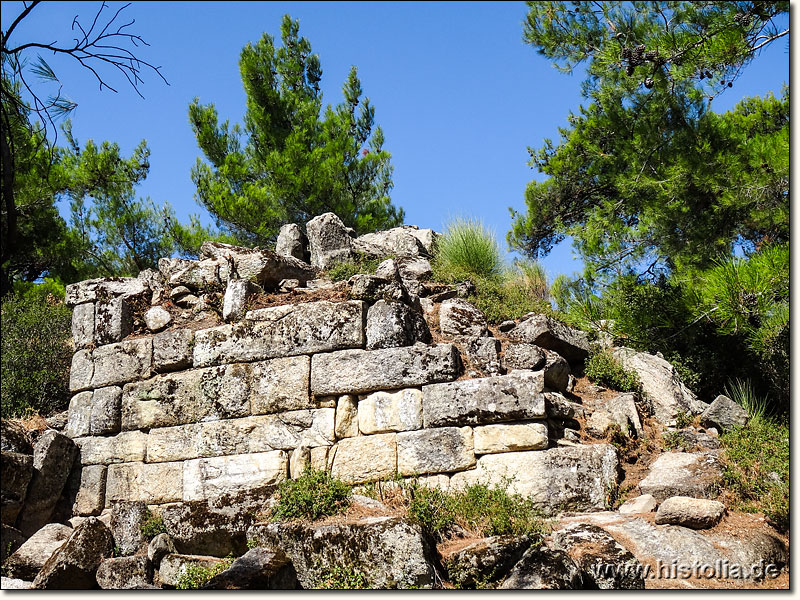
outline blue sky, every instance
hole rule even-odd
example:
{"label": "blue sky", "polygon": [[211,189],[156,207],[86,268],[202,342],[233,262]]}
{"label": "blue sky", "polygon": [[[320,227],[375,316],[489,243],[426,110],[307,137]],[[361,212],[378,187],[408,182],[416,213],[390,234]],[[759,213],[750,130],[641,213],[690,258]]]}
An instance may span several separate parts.
{"label": "blue sky", "polygon": [[[138,193],[159,203],[169,201],[181,219],[205,212],[194,201],[190,170],[200,153],[188,122],[187,108],[193,98],[215,103],[221,118],[240,123],[246,103],[237,69],[241,48],[267,32],[280,39],[280,19],[287,13],[300,21],[300,34],[308,38],[322,62],[324,103],[341,102],[341,87],[352,64],[357,66],[363,88],[376,110],[376,123],[382,125],[394,167],[393,202],[406,210],[406,223],[442,230],[448,219],[456,215],[478,218],[495,231],[503,250],[510,223],[508,207],[523,210],[525,183],[540,176],[527,165],[527,146],[539,147],[545,137],[557,138],[569,112],[580,105],[580,75],[567,76],[560,73],[522,41],[522,21],[527,11],[524,2],[135,2],[123,12],[123,22],[136,21],[130,29],[151,44],[136,54],[161,67],[169,87],[151,73],[144,72],[143,100],[117,75],[108,78],[120,92],[100,91],[92,75],[75,63],[44,55],[63,82],[63,94],[79,104],[71,119],[78,140],[116,141],[127,156],[143,138],[151,149],[151,172]],[[15,31],[11,41],[70,41],[73,16],[88,25],[101,2],[43,2]],[[780,91],[782,83],[789,80],[789,53],[782,39],[762,53],[731,89],[713,102],[715,111],[729,110],[742,97]],[[566,241],[542,261],[550,277],[582,269]],[[21,11],[21,2],[2,2],[2,29]],[[124,4],[109,2],[109,16]]]}

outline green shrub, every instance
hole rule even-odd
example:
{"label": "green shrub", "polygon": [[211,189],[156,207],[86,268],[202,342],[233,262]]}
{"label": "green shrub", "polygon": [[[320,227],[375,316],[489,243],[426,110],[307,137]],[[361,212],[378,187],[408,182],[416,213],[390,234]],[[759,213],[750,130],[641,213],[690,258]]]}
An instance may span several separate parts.
{"label": "green shrub", "polygon": [[475,276],[487,278],[499,276],[503,269],[503,262],[498,244],[493,233],[486,229],[480,221],[469,219],[455,219],[448,224],[444,233],[438,241],[436,253],[433,263],[434,276],[436,280],[446,282],[460,281]]}
{"label": "green shrub", "polygon": [[380,259],[370,258],[362,254],[358,254],[354,260],[350,260],[337,263],[328,269],[325,273],[327,277],[333,281],[345,281],[350,279],[353,275],[360,274],[374,274],[377,267],[384,259]]}
{"label": "green shrub", "polygon": [[153,515],[151,512],[140,526],[141,534],[148,540],[149,540],[162,533],[166,533],[166,528],[161,515]]}
{"label": "green shrub", "polygon": [[411,520],[419,525],[426,533],[435,537],[442,537],[454,523],[452,507],[452,498],[445,494],[440,489],[421,486],[414,482],[407,487],[408,507],[408,515]]}
{"label": "green shrub", "polygon": [[475,293],[468,298],[477,308],[483,312],[489,323],[496,324],[509,319],[515,319],[531,312],[543,313],[552,315],[553,311],[549,303],[535,295],[527,288],[512,277],[506,278],[497,277],[491,278],[472,277],[472,281],[475,286]]}
{"label": "green shrub", "polygon": [[327,472],[308,467],[298,479],[283,481],[279,487],[279,503],[274,507],[272,516],[273,520],[287,520],[303,518],[314,520],[344,511],[350,503],[351,489],[347,484],[333,477]]}
{"label": "green shrub", "polygon": [[640,390],[640,382],[637,374],[633,371],[625,369],[609,350],[592,351],[585,365],[585,374],[591,381],[612,389],[623,392],[636,391]]}
{"label": "green shrub", "polygon": [[189,566],[181,575],[176,584],[176,588],[181,590],[196,589],[200,589],[210,581],[215,576],[229,568],[234,560],[231,556],[221,563],[209,568],[196,565]]}
{"label": "green shrub", "polygon": [[318,589],[367,589],[367,581],[365,575],[359,571],[351,567],[343,567],[336,564],[329,572],[322,581],[318,582],[315,588]]}
{"label": "green shrub", "polygon": [[0,413],[4,418],[23,416],[32,413],[47,415],[67,408],[70,397],[68,384],[70,367],[73,351],[69,343],[71,335],[71,310],[52,294],[41,293],[54,287],[50,286],[43,289],[33,288],[15,292],[2,300],[1,307],[0,327],[2,331],[2,340],[0,388],[1,392]]}

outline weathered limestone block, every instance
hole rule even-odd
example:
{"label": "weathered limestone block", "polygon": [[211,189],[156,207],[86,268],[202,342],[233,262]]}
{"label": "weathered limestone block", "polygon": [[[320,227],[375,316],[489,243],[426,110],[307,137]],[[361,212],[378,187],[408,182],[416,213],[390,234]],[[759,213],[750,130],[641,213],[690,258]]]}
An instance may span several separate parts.
{"label": "weathered limestone block", "polygon": [[110,507],[112,502],[116,500],[142,501],[148,504],[158,504],[181,501],[183,497],[183,470],[184,464],[179,462],[148,464],[137,462],[113,464],[108,467],[106,489],[106,506]]}
{"label": "weathered limestone block", "polygon": [[569,384],[570,370],[568,362],[559,353],[549,350],[545,350],[544,379],[544,385],[551,390],[561,392],[565,392]]}
{"label": "weathered limestone block", "polygon": [[250,364],[234,364],[161,375],[145,381],[129,384],[124,387],[122,405],[122,430],[128,430],[167,426],[198,422],[202,420],[243,417],[250,413]]}
{"label": "weathered limestone block", "polygon": [[146,338],[134,339],[98,347],[91,353],[91,360],[93,364],[93,372],[91,378],[91,387],[96,388],[122,384],[149,376],[152,364],[152,338]]}
{"label": "weathered limestone block", "polygon": [[476,454],[485,454],[529,450],[537,450],[547,448],[548,444],[548,430],[545,422],[527,422],[521,423],[497,424],[474,427],[474,450]]}
{"label": "weathered limestone block", "polygon": [[255,415],[314,408],[309,391],[311,360],[309,356],[298,356],[294,357],[279,358],[252,364],[251,401],[251,413]]}
{"label": "weathered limestone block", "polygon": [[31,535],[48,522],[55,508],[68,477],[78,449],[71,439],[53,430],[47,430],[39,437],[34,445],[33,474],[26,493],[24,505],[18,519],[19,529],[26,535]]}
{"label": "weathered limestone block", "polygon": [[159,373],[184,369],[192,366],[192,352],[194,340],[194,331],[187,329],[176,329],[169,331],[163,332],[153,337],[153,369]]}
{"label": "weathered limestone block", "polygon": [[724,432],[736,427],[740,427],[745,425],[749,418],[749,412],[729,398],[723,395],[718,395],[716,399],[704,410],[701,416],[701,423],[707,427],[715,427]]}
{"label": "weathered limestone block", "polygon": [[386,259],[377,266],[374,275],[379,278],[385,279],[390,281],[399,282],[401,278],[400,277],[399,271],[397,263],[394,259]]}
{"label": "weathered limestone block", "polygon": [[194,362],[195,366],[203,366],[242,361],[250,361],[351,348],[363,348],[365,341],[366,304],[359,301],[338,302],[321,301],[317,302],[266,308],[248,312],[245,322],[227,325],[195,332]]}
{"label": "weathered limestone block", "polygon": [[358,436],[359,430],[358,399],[352,395],[344,395],[338,398],[335,417],[335,437],[340,439]]}
{"label": "weathered limestone block", "polygon": [[266,590],[273,589],[278,590],[299,589],[296,571],[288,557],[280,550],[276,548],[263,548],[257,547],[249,550],[242,556],[236,559],[230,567],[212,578],[202,589],[227,589]]}
{"label": "weathered limestone block", "polygon": [[311,264],[315,267],[322,269],[327,269],[337,263],[349,260],[354,256],[353,245],[352,229],[346,227],[339,217],[333,213],[325,213],[310,220],[306,225],[306,230],[309,243]]}
{"label": "weathered limestone block", "polygon": [[197,290],[212,287],[222,287],[227,281],[229,270],[227,262],[223,260],[207,259],[199,261],[179,258],[161,258],[158,263],[159,272],[173,289],[179,287],[185,287],[192,290]]}
{"label": "weathered limestone block", "polygon": [[119,342],[131,333],[133,326],[133,308],[129,297],[122,296],[106,301],[98,301],[95,306],[95,339],[100,344],[106,344]]}
{"label": "weathered limestone block", "polygon": [[531,543],[531,539],[526,536],[492,536],[473,543],[447,557],[444,563],[450,581],[461,589],[473,589],[478,585],[496,581],[503,578],[508,572],[520,559]]}
{"label": "weathered limestone block", "polygon": [[633,436],[639,438],[643,437],[644,431],[639,416],[637,407],[635,401],[636,396],[632,393],[623,393],[608,401],[605,408],[609,413],[614,421],[618,424],[623,432],[629,433]]}
{"label": "weathered limestone block", "polygon": [[478,337],[487,335],[487,323],[485,315],[473,305],[461,298],[452,298],[441,303],[439,314],[439,322],[442,335],[451,338],[462,336]]}
{"label": "weathered limestone block", "polygon": [[33,450],[30,434],[25,427],[16,421],[3,419],[0,422],[0,448],[4,451],[14,452],[22,454],[32,454]]}
{"label": "weathered limestone block", "polygon": [[421,314],[402,302],[391,302],[381,299],[369,308],[366,323],[366,348],[369,350],[413,345],[417,342],[430,343],[431,335],[427,325]]}
{"label": "weathered limestone block", "polygon": [[580,362],[588,358],[589,344],[587,336],[582,332],[562,324],[549,317],[539,314],[531,317],[521,322],[513,329],[508,334],[511,339],[536,345],[556,352],[571,362]]}
{"label": "weathered limestone block", "polygon": [[397,468],[397,451],[396,434],[381,434],[377,435],[356,437],[342,440],[331,450],[333,457],[328,459],[331,466],[331,474],[347,483],[355,484],[378,480],[395,475]]}
{"label": "weathered limestone block", "polygon": [[659,456],[650,466],[650,473],[638,484],[642,494],[650,494],[660,502],[671,496],[687,496],[697,498],[714,498],[722,478],[721,468],[717,456],[713,453],[700,453],[668,452]]}
{"label": "weathered limestone block", "polygon": [[153,306],[145,312],[144,317],[145,324],[150,331],[155,332],[161,331],[171,323],[172,317],[169,312],[160,306]]}
{"label": "weathered limestone block", "polygon": [[362,300],[372,304],[379,300],[393,301],[397,302],[402,301],[407,301],[407,295],[400,282],[393,279],[364,274],[356,274],[351,277],[347,283],[349,287],[348,296],[351,300]]}
{"label": "weathered limestone block", "polygon": [[519,372],[509,375],[460,381],[423,386],[423,418],[425,427],[438,427],[450,425],[475,425],[517,420],[543,418],[545,414],[543,391],[543,374],[539,372]]}
{"label": "weathered limestone block", "polygon": [[499,340],[489,337],[468,337],[461,340],[465,350],[468,359],[471,364],[487,376],[495,376],[501,374],[500,356],[501,344]]}
{"label": "weathered limestone block", "polygon": [[73,513],[82,516],[94,516],[98,515],[102,512],[105,505],[105,498],[107,465],[90,465],[84,467],[81,471],[80,487],[77,494],[73,507]]}
{"label": "weathered limestone block", "polygon": [[[396,262],[400,276],[405,287],[412,293],[417,293],[412,288],[419,288],[419,282],[427,279],[431,277],[433,273],[430,261],[420,256],[420,257],[399,257]],[[412,285],[416,282],[416,286]]]}
{"label": "weathered limestone block", "polygon": [[548,544],[542,544],[529,547],[518,562],[511,570],[499,588],[512,590],[521,589],[567,590],[583,589],[584,585],[582,574],[580,569],[567,553]]}
{"label": "weathered limestone block", "polygon": [[300,226],[293,223],[283,225],[280,229],[277,240],[275,251],[278,256],[290,256],[300,260],[305,260],[306,256],[306,249],[308,241]]}
{"label": "weathered limestone block", "polygon": [[98,585],[102,590],[133,589],[139,589],[150,584],[153,578],[153,566],[147,556],[124,556],[126,557],[107,558],[99,566],[96,575]]}
{"label": "weathered limestone block", "polygon": [[147,541],[140,529],[150,515],[149,511],[145,503],[141,501],[132,501],[118,500],[112,502],[110,527],[116,546],[123,555],[130,555],[139,550]]}
{"label": "weathered limestone block", "polygon": [[207,499],[217,495],[234,493],[243,490],[279,483],[288,477],[288,455],[282,450],[270,452],[196,459],[185,462],[183,472],[183,501]]}
{"label": "weathered limestone block", "polygon": [[655,519],[655,524],[669,524],[678,525],[695,529],[704,529],[712,527],[719,523],[726,511],[725,505],[721,502],[710,500],[693,498],[682,496],[673,496],[663,501],[659,507]]}
{"label": "weathered limestone block", "polygon": [[74,306],[72,317],[72,331],[73,341],[76,349],[84,348],[95,343],[95,308],[93,303],[85,303]]}
{"label": "weathered limestone block", "polygon": [[475,455],[473,449],[473,434],[471,427],[445,427],[407,432],[397,433],[397,472],[404,475],[451,472],[470,468],[475,465]]}
{"label": "weathered limestone block", "polygon": [[263,291],[259,286],[245,279],[229,279],[223,301],[223,318],[226,322],[242,320],[246,311],[248,303],[252,297]]}
{"label": "weathered limestone block", "polygon": [[524,369],[536,370],[544,368],[546,357],[544,351],[536,345],[523,343],[510,343],[506,349],[504,354],[503,361],[504,366],[507,370]]}
{"label": "weathered limestone block", "polygon": [[38,530],[13,553],[3,565],[5,571],[12,577],[30,581],[34,579],[45,563],[66,541],[73,532],[71,527],[58,523],[50,523]]}
{"label": "weathered limestone block", "polygon": [[387,392],[376,392],[361,399],[358,404],[358,429],[364,434],[369,434],[416,430],[422,428],[422,391],[418,389],[405,389],[393,393]]}
{"label": "weathered limestone block", "polygon": [[585,411],[583,405],[567,400],[560,392],[544,392],[546,413],[548,417],[564,420],[578,417],[585,418]]}
{"label": "weathered limestone block", "polygon": [[291,256],[283,256],[265,249],[253,249],[235,246],[217,242],[204,242],[201,248],[201,253],[220,265],[219,272],[222,285],[226,283],[231,279],[239,278],[252,281],[265,289],[275,289],[283,279],[296,279],[304,282],[315,277],[316,270],[302,260]]}
{"label": "weathered limestone block", "polygon": [[93,436],[113,434],[120,431],[121,421],[121,408],[122,388],[115,386],[111,386],[95,390],[93,394],[90,422],[90,432]]}
{"label": "weathered limestone block", "polygon": [[32,456],[15,452],[10,452],[3,450],[1,454],[0,463],[2,467],[2,496],[0,496],[0,510],[1,520],[4,525],[13,525],[23,506],[30,481],[34,473],[33,466],[34,460]]}
{"label": "weathered limestone block", "polygon": [[[153,565],[154,568],[158,569],[162,559],[168,554],[173,554],[177,552],[174,544],[170,536],[166,533],[160,533],[153,538],[148,545],[147,552],[147,557]],[[184,503],[165,506],[162,512],[162,518],[167,516],[172,507],[182,507]]]}
{"label": "weathered limestone block", "polygon": [[94,393],[91,391],[85,391],[74,395],[70,401],[68,412],[68,421],[65,429],[64,434],[71,438],[86,436],[91,435],[91,419]]}
{"label": "weathered limestone block", "polygon": [[69,386],[70,391],[75,392],[92,388],[92,378],[94,371],[94,366],[91,350],[85,349],[79,349],[73,356],[71,364]]}
{"label": "weathered limestone block", "polygon": [[406,257],[426,256],[432,253],[435,233],[430,229],[419,229],[414,226],[402,226],[379,232],[370,233],[359,236],[355,241],[356,248],[378,258],[389,256]]}
{"label": "weathered limestone block", "polygon": [[608,444],[595,444],[553,448],[545,450],[488,454],[478,457],[476,469],[454,473],[451,478],[451,489],[462,488],[475,483],[481,483],[493,486],[503,486],[510,477],[509,493],[518,493],[531,499],[538,508],[550,514],[560,511],[582,511],[601,510],[605,508],[607,490],[617,483],[619,462],[615,448]]}
{"label": "weathered limestone block", "polygon": [[174,588],[178,583],[181,577],[186,573],[189,568],[196,567],[207,569],[213,569],[217,567],[225,561],[225,559],[209,556],[195,555],[169,554],[163,558],[160,564],[158,572],[158,579],[161,584]]}
{"label": "weathered limestone block", "polygon": [[658,503],[652,495],[648,494],[644,494],[628,500],[619,507],[618,512],[621,514],[634,514],[649,513],[657,509]]}
{"label": "weathered limestone block", "polygon": [[461,363],[457,348],[450,344],[438,344],[432,347],[418,344],[414,346],[376,350],[347,350],[326,354],[317,354],[312,357],[311,376],[311,393],[316,396],[322,396],[352,393],[357,394],[380,390],[396,389],[452,380],[459,376]]}
{"label": "weathered limestone block", "polygon": [[147,283],[144,279],[121,277],[114,278],[103,278],[87,280],[66,286],[65,295],[65,303],[69,306],[95,302],[99,300],[107,300],[117,297],[142,295],[150,291]]}
{"label": "weathered limestone block", "polygon": [[97,437],[75,438],[75,442],[80,449],[81,461],[83,465],[106,464],[145,461],[148,434],[136,430],[123,432],[113,437]]}

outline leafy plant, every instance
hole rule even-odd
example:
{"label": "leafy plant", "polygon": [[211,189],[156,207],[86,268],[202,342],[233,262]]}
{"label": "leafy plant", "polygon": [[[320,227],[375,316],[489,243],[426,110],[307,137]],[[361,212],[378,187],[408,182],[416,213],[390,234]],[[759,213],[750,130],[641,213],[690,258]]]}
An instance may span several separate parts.
{"label": "leafy plant", "polygon": [[279,503],[273,508],[272,520],[286,520],[304,518],[314,520],[344,511],[350,503],[351,489],[347,484],[331,476],[328,472],[307,467],[299,478],[282,482],[279,487]]}
{"label": "leafy plant", "polygon": [[162,533],[166,533],[166,528],[161,515],[155,515],[150,513],[140,526],[140,530],[143,536],[148,540],[150,540]]}
{"label": "leafy plant", "polygon": [[479,220],[458,218],[448,224],[443,235],[438,239],[436,254],[432,265],[435,279],[443,282],[460,281],[475,276],[487,278],[499,276],[504,268],[499,247],[494,234],[485,228]]}
{"label": "leafy plant", "polygon": [[367,589],[367,581],[364,574],[352,567],[346,567],[336,565],[330,571],[315,587],[318,589]]}
{"label": "leafy plant", "polygon": [[592,381],[604,386],[623,392],[638,391],[641,386],[638,376],[635,371],[625,369],[615,357],[606,349],[592,351],[585,365],[585,375]]}
{"label": "leafy plant", "polygon": [[229,557],[212,567],[205,567],[198,565],[189,565],[177,580],[176,588],[181,590],[194,589],[200,589],[210,581],[215,576],[229,568],[234,561],[233,557]]}
{"label": "leafy plant", "polygon": [[358,254],[355,260],[343,261],[334,265],[327,270],[325,274],[333,281],[345,281],[354,275],[359,274],[374,274],[377,267],[384,259],[374,259],[362,254]]}

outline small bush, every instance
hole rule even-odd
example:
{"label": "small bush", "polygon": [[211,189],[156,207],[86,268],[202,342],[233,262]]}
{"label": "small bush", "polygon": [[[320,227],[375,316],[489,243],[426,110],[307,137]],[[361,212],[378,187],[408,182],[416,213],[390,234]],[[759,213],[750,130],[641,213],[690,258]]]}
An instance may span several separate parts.
{"label": "small bush", "polygon": [[449,282],[460,281],[474,276],[483,277],[495,277],[501,275],[503,263],[499,247],[494,234],[486,229],[479,221],[470,219],[455,219],[447,227],[442,237],[438,240],[436,255],[433,262],[434,277],[439,281]]}
{"label": "small bush", "polygon": [[304,518],[314,520],[341,512],[346,509],[350,502],[351,488],[343,482],[333,477],[328,472],[307,468],[297,480],[286,480],[279,485],[279,501],[273,510],[272,520],[287,520]]}
{"label": "small bush", "polygon": [[469,299],[477,308],[483,312],[489,323],[499,323],[505,320],[518,318],[528,313],[533,312],[552,314],[552,309],[549,303],[531,292],[528,288],[517,279],[512,276],[504,278],[499,277],[489,278],[472,277],[476,290]]}
{"label": "small bush", "polygon": [[370,258],[362,254],[358,254],[356,259],[338,263],[329,268],[325,273],[332,281],[345,281],[350,279],[353,275],[360,274],[374,274],[378,266],[385,259],[380,259]]}
{"label": "small bush", "polygon": [[1,318],[2,340],[0,388],[1,392],[0,413],[4,418],[19,417],[32,413],[47,415],[67,408],[70,398],[68,382],[73,351],[69,342],[71,335],[71,310],[52,294],[44,295],[34,288],[23,293],[17,292],[2,299]]}
{"label": "small bush", "polygon": [[316,589],[367,589],[367,581],[365,575],[359,571],[351,567],[343,567],[337,565],[332,568],[325,578],[316,585]]}
{"label": "small bush", "polygon": [[586,362],[585,369],[585,374],[591,381],[612,389],[623,392],[640,390],[640,383],[637,374],[633,371],[625,369],[609,351],[604,349],[592,352]]}
{"label": "small bush", "polygon": [[179,578],[176,584],[176,588],[181,590],[196,589],[200,589],[210,581],[215,576],[229,568],[235,559],[231,557],[213,567],[208,568],[197,565],[188,566],[186,570]]}
{"label": "small bush", "polygon": [[161,515],[153,515],[151,512],[140,527],[141,534],[148,540],[151,540],[158,535],[162,533],[166,533],[166,528]]}

